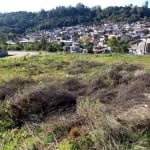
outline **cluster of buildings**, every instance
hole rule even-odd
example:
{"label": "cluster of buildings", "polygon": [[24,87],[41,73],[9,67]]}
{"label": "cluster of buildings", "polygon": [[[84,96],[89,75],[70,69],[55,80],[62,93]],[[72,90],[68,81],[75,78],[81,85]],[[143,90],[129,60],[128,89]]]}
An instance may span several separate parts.
{"label": "cluster of buildings", "polygon": [[[111,50],[108,45],[108,40],[114,36],[116,39],[121,40],[127,38],[128,38],[128,44],[130,45],[129,52],[129,53],[136,54],[145,54],[150,53],[150,38],[149,34],[150,30],[150,22],[143,21],[139,22],[131,23],[132,24],[126,23],[121,23],[115,24],[111,22],[106,23],[102,25],[84,26],[79,26],[66,27],[54,29],[50,31],[40,31],[28,34],[18,39],[20,43],[32,43],[37,41],[41,41],[41,39],[45,38],[47,42],[52,42],[63,43],[64,47],[64,51],[69,52],[87,52],[87,49],[85,49],[81,48],[81,42],[84,46],[88,43],[92,43],[93,47],[93,49],[92,49],[94,53],[101,53],[110,52]],[[7,44],[15,44],[15,43],[11,41],[7,41]]]}

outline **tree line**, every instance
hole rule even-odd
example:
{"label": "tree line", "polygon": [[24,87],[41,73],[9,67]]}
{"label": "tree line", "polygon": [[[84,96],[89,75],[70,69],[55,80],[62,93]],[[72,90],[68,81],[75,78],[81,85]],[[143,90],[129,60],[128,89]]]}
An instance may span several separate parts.
{"label": "tree line", "polygon": [[38,12],[28,12],[24,11],[7,13],[0,13],[0,32],[8,35],[8,38],[15,37],[17,33],[18,34],[22,34],[28,32],[36,31],[41,30],[49,30],[55,28],[67,26],[81,25],[100,24],[101,24],[107,21],[118,22],[133,22],[141,20],[150,20],[150,10],[149,8],[133,6],[117,7],[108,7],[104,9],[103,9],[99,6],[97,6],[90,8],[80,3],[74,7],[70,6],[66,7],[62,6],[57,7],[48,11],[42,10]]}
{"label": "tree line", "polygon": [[43,38],[42,40],[38,42],[37,40],[37,42],[29,43],[24,43],[16,42],[15,44],[11,45],[10,45],[5,42],[0,42],[0,49],[6,50],[10,50],[23,51],[21,50],[30,51],[45,51],[52,52],[63,51],[63,49],[64,43],[50,42],[52,43],[47,42],[46,39]]}

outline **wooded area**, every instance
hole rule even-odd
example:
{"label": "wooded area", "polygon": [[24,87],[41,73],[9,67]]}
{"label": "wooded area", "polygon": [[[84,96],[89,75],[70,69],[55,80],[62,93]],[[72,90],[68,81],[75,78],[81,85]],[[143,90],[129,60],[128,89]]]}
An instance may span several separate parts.
{"label": "wooded area", "polygon": [[103,23],[107,21],[118,22],[133,22],[143,20],[149,20],[150,18],[150,10],[149,8],[133,6],[117,7],[108,7],[104,9],[103,9],[99,6],[97,6],[90,8],[80,3],[75,6],[77,7],[67,6],[69,7],[60,6],[48,11],[45,11],[44,9],[39,12],[28,12],[24,11],[8,13],[1,13],[0,16],[0,32],[7,33],[8,33],[8,36],[15,36],[15,34],[21,34],[27,32],[40,30],[57,28],[58,27],[80,25],[99,24]]}

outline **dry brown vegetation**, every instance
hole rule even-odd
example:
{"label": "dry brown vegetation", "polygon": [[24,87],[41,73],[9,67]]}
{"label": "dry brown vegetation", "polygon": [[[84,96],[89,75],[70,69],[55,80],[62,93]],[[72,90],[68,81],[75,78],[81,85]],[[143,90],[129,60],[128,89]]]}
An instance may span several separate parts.
{"label": "dry brown vegetation", "polygon": [[[5,123],[0,125],[8,128],[6,129],[13,129],[25,127],[30,132],[38,128],[41,130],[38,133],[38,137],[32,146],[36,149],[43,150],[41,149],[54,150],[85,150],[114,149],[119,150],[130,149],[134,149],[134,143],[141,140],[139,139],[145,135],[150,136],[146,133],[150,131],[150,74],[145,71],[141,66],[125,63],[112,65],[107,65],[103,63],[86,61],[81,61],[70,63],[63,61],[56,64],[52,60],[45,62],[48,67],[58,70],[64,71],[68,74],[75,75],[71,77],[66,76],[66,78],[58,81],[57,78],[51,77],[35,79],[17,78],[13,78],[10,80],[3,82],[0,86],[0,95],[1,105],[0,116],[1,120],[9,122],[7,126]],[[82,78],[81,74],[85,74],[93,69],[99,70],[102,66],[108,68],[94,73],[86,79]],[[150,141],[146,137],[146,145],[150,145]],[[141,134],[136,137],[134,133]],[[8,108],[8,111],[7,111],[2,108]],[[45,138],[46,138],[46,142],[44,143]]]}
{"label": "dry brown vegetation", "polygon": [[103,66],[106,64],[103,63],[91,61],[81,60],[77,60],[79,61],[76,61],[72,64],[68,66],[66,70],[67,70],[68,74],[74,75],[79,74],[83,74],[87,72],[88,72],[89,69],[94,68],[98,68]]}
{"label": "dry brown vegetation", "polygon": [[113,113],[124,109],[124,110],[137,104],[145,104],[149,105],[149,98],[143,93],[149,93],[150,89],[150,75],[148,74],[144,74],[137,76],[134,75],[134,71],[140,67],[131,65],[124,64],[126,66],[122,65],[113,66],[110,71],[95,78],[90,81],[88,91],[87,89],[87,93],[91,98],[92,99],[99,99],[101,102],[110,106],[109,110],[113,112]]}
{"label": "dry brown vegetation", "polygon": [[[135,71],[141,69],[141,67],[135,65],[125,64],[115,65],[107,71],[99,75],[97,75],[91,79],[86,83],[81,82],[78,78],[69,78],[59,84],[55,84],[50,82],[51,80],[44,81],[44,78],[41,85],[37,84],[32,80],[17,78],[12,79],[4,83],[0,87],[0,100],[10,99],[13,115],[22,121],[25,120],[30,120],[34,121],[39,119],[39,113],[42,119],[50,112],[53,114],[59,114],[64,111],[70,108],[70,111],[75,111],[76,103],[76,99],[81,99],[81,97],[88,97],[91,101],[99,99],[101,103],[105,105],[106,109],[105,110],[106,112],[115,114],[116,115],[122,111],[127,110],[133,106],[143,104],[147,105],[147,107],[150,107],[149,93],[150,89],[150,74],[144,74],[137,76],[133,75]],[[81,61],[77,67],[83,67]],[[96,67],[100,65],[96,64]],[[92,66],[94,65],[92,62]]]}
{"label": "dry brown vegetation", "polygon": [[66,90],[62,88],[55,85],[47,84],[43,84],[45,85],[37,85],[29,87],[18,92],[11,98],[11,104],[12,112],[14,116],[18,120],[22,122],[27,121],[38,121],[39,119],[43,119],[47,115],[51,116],[52,115],[61,115],[67,112],[67,113],[71,113],[75,111],[76,107],[76,97],[74,96]]}
{"label": "dry brown vegetation", "polygon": [[0,100],[3,100],[8,99],[14,96],[15,93],[20,90],[24,88],[29,85],[34,84],[34,81],[31,79],[26,79],[18,77],[19,78],[14,78],[9,80],[5,82],[1,85],[0,86]]}

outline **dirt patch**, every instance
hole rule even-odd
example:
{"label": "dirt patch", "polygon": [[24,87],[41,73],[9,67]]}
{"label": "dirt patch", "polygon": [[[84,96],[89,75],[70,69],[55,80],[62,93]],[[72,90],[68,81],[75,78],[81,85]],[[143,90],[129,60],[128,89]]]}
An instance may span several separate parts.
{"label": "dirt patch", "polygon": [[30,57],[34,56],[39,55],[39,52],[31,52],[17,51],[8,51],[9,57],[7,57],[7,58],[11,57],[9,58],[23,57]]}

